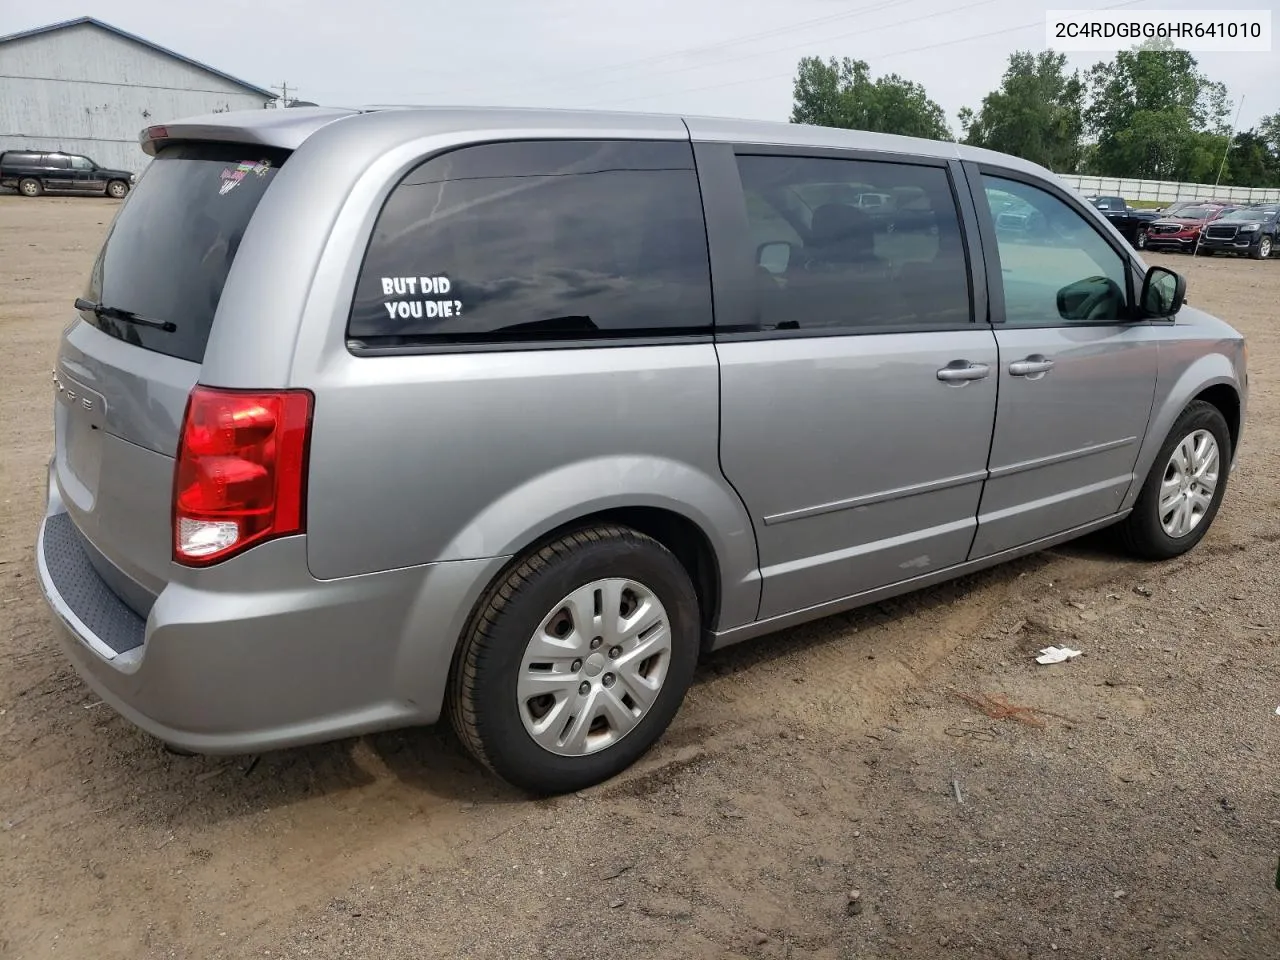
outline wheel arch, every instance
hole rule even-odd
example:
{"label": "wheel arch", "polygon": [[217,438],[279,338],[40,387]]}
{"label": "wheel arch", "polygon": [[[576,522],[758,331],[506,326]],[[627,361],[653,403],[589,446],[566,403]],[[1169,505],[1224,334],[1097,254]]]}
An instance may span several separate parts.
{"label": "wheel arch", "polygon": [[517,553],[518,557],[533,551],[541,544],[558,539],[575,530],[599,524],[615,524],[633,529],[655,540],[673,554],[689,576],[699,601],[702,633],[707,636],[717,627],[723,596],[720,560],[708,534],[699,524],[685,515],[669,508],[652,506],[631,506],[604,509],[577,517],[560,525],[532,542]]}
{"label": "wheel arch", "polygon": [[689,572],[712,619],[703,624],[714,631],[750,623],[758,615],[760,578],[754,531],[746,507],[723,479],[692,463],[657,457],[604,457],[568,463],[517,485],[460,526],[452,541],[441,552],[443,557],[518,557],[571,529],[598,522],[620,522],[654,538],[673,552]]}
{"label": "wheel arch", "polygon": [[1244,401],[1233,361],[1225,352],[1214,352],[1201,355],[1182,370],[1167,388],[1158,384],[1154,408],[1134,469],[1134,479],[1121,506],[1126,511],[1134,506],[1157,454],[1178,417],[1193,401],[1202,400],[1212,404],[1221,411],[1227,421],[1232,443],[1232,460],[1243,429]]}
{"label": "wheel arch", "polygon": [[1191,402],[1198,401],[1206,402],[1217,408],[1227,422],[1231,443],[1231,456],[1234,457],[1241,436],[1241,397],[1233,383],[1219,382],[1207,387],[1194,397]]}

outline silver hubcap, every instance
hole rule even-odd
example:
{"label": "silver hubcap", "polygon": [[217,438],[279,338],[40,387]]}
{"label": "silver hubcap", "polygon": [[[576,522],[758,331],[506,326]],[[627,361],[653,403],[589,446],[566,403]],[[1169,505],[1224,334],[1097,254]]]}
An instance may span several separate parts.
{"label": "silver hubcap", "polygon": [[1197,430],[1183,439],[1175,449],[1166,468],[1160,495],[1160,521],[1165,534],[1175,539],[1186,536],[1200,525],[1207,513],[1219,481],[1220,457],[1218,445],[1213,435],[1205,430]]}
{"label": "silver hubcap", "polygon": [[526,730],[537,743],[549,752],[566,757],[593,754],[618,742],[641,721],[656,700],[666,676],[671,654],[671,628],[665,609],[653,591],[631,579],[602,579],[587,584],[570,593],[548,614],[529,641],[522,659],[517,686],[518,709]]}
{"label": "silver hubcap", "polygon": [[1272,243],[1270,238],[1264,237],[1260,242],[1260,252],[1262,257],[1268,257],[1271,251]]}
{"label": "silver hubcap", "polygon": [[38,191],[37,185],[33,183],[28,182],[22,184],[22,192],[28,196],[35,196]]}

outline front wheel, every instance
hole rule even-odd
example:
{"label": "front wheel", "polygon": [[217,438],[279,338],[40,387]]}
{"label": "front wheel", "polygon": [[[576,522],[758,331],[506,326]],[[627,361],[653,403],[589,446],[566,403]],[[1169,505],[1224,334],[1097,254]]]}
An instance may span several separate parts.
{"label": "front wheel", "polygon": [[1273,247],[1273,240],[1269,235],[1261,237],[1257,246],[1252,253],[1253,259],[1266,259],[1271,256]]}
{"label": "front wheel", "polygon": [[1225,492],[1230,468],[1231,442],[1226,420],[1218,409],[1207,402],[1195,401],[1188,406],[1178,418],[1158,454],[1133,510],[1120,527],[1121,540],[1130,552],[1144,559],[1160,560],[1173,558],[1189,551],[1204,537],[1215,517]]}
{"label": "front wheel", "polygon": [[459,738],[476,758],[509,783],[537,794],[566,793],[600,783],[629,767],[657,741],[674,717],[693,678],[699,649],[699,607],[690,579],[682,564],[660,543],[630,528],[607,524],[574,531],[530,553],[488,593],[469,625],[451,681],[450,716]]}
{"label": "front wheel", "polygon": [[1148,243],[1148,232],[1147,228],[1139,228],[1136,234],[1135,243],[1136,249],[1141,250],[1147,249]]}
{"label": "front wheel", "polygon": [[106,192],[108,196],[114,199],[123,199],[128,192],[128,184],[120,180],[114,180],[109,182],[106,188]]}

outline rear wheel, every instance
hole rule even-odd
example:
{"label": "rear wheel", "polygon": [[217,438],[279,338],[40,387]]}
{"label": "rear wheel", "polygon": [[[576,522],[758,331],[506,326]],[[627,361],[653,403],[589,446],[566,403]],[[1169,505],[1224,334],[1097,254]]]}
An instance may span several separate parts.
{"label": "rear wheel", "polygon": [[19,193],[24,197],[33,198],[41,196],[45,191],[39,180],[32,178],[24,178],[19,181],[18,188]]}
{"label": "rear wheel", "polygon": [[1143,250],[1147,249],[1148,243],[1148,230],[1144,227],[1139,227],[1136,234],[1135,245],[1138,250]]}
{"label": "rear wheel", "polygon": [[527,555],[483,600],[467,631],[451,682],[450,711],[453,727],[472,754],[499,776],[518,787],[540,794],[571,792],[606,780],[630,766],[658,740],[676,713],[693,678],[698,656],[699,620],[697,597],[684,567],[665,547],[637,531],[614,525],[598,525],[570,533]]}
{"label": "rear wheel", "polygon": [[126,182],[119,180],[114,180],[109,182],[106,188],[106,192],[109,197],[116,199],[123,199],[128,192],[129,187]]}
{"label": "rear wheel", "polygon": [[1224,416],[1215,406],[1196,400],[1183,411],[1162,446],[1132,512],[1120,527],[1121,540],[1129,551],[1142,558],[1156,560],[1168,559],[1186,553],[1202,539],[1215,518],[1226,489],[1231,459],[1230,435]]}
{"label": "rear wheel", "polygon": [[1269,235],[1261,237],[1257,246],[1250,255],[1255,259],[1266,259],[1271,256],[1273,248],[1273,240]]}

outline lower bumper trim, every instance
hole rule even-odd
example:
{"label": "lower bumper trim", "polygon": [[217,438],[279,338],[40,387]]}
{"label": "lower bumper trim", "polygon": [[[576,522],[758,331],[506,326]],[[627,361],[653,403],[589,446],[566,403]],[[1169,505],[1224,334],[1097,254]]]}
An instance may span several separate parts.
{"label": "lower bumper trim", "polygon": [[47,516],[42,527],[37,552],[41,576],[51,605],[76,631],[97,654],[109,660],[141,647],[145,639],[146,622],[109,589],[93,567],[71,517],[66,512]]}

